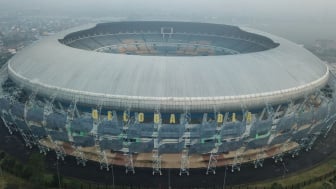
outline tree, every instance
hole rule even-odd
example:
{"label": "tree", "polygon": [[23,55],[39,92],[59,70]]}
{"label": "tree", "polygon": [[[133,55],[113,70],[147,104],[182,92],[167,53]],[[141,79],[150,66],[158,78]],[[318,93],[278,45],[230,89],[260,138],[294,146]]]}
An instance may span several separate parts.
{"label": "tree", "polygon": [[29,179],[32,184],[34,188],[44,188],[45,182],[44,178],[45,166],[45,160],[43,155],[39,153],[35,152],[36,153],[32,153],[30,157],[28,162],[27,169],[32,171],[32,174],[30,178]]}
{"label": "tree", "polygon": [[274,182],[271,186],[271,189],[283,189],[283,186],[280,184],[275,182],[275,184]]}
{"label": "tree", "polygon": [[15,183],[7,183],[5,187],[5,189],[19,189],[19,185]]}
{"label": "tree", "polygon": [[13,173],[17,176],[22,176],[23,170],[23,166],[21,162],[17,161],[16,161],[14,166],[13,169]]}
{"label": "tree", "polygon": [[61,174],[59,179],[58,176],[56,173],[54,173],[50,184],[52,187],[58,187],[60,182],[61,185],[63,185],[63,177]]}

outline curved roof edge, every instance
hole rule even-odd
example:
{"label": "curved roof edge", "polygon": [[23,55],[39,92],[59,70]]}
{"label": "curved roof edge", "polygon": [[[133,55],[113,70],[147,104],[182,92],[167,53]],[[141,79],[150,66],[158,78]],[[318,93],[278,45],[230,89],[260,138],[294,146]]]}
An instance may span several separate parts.
{"label": "curved roof edge", "polygon": [[9,78],[29,90],[34,89],[41,95],[48,96],[52,96],[56,94],[59,100],[71,101],[75,100],[84,105],[93,106],[101,105],[107,108],[120,109],[130,109],[135,110],[150,111],[159,109],[160,111],[167,112],[174,111],[179,112],[187,109],[188,110],[194,112],[203,112],[217,110],[236,110],[244,107],[249,109],[261,107],[267,104],[275,104],[287,102],[291,99],[296,99],[315,91],[325,86],[329,79],[329,68],[326,64],[327,69],[326,73],[318,79],[306,84],[283,90],[245,95],[229,96],[203,97],[153,97],[137,96],[117,95],[88,92],[52,86],[28,79],[17,73],[13,70],[10,64],[8,64],[8,70]]}

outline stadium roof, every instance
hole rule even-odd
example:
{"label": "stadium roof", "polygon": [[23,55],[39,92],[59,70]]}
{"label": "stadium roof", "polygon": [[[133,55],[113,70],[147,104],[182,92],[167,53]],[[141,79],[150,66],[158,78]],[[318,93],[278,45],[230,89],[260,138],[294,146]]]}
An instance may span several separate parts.
{"label": "stadium roof", "polygon": [[215,105],[218,109],[236,109],[242,106],[255,107],[263,104],[284,102],[313,91],[321,87],[327,82],[329,74],[328,67],[316,57],[302,47],[285,39],[266,33],[247,28],[242,28],[243,30],[265,36],[280,44],[275,48],[269,50],[244,54],[216,56],[144,56],[120,54],[110,54],[84,50],[70,47],[63,44],[58,41],[70,33],[93,27],[93,24],[65,31],[43,39],[26,48],[11,59],[8,65],[10,78],[31,90],[36,90],[43,95],[52,95],[56,93],[58,98],[68,100],[76,98],[82,103],[90,105],[101,104],[115,108],[152,109],[158,108],[168,111],[183,111],[183,107],[196,111],[212,111]]}

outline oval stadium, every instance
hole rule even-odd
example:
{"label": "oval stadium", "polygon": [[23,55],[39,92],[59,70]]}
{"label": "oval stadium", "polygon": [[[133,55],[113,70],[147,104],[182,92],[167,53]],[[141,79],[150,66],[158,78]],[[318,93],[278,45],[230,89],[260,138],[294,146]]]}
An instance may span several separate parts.
{"label": "oval stadium", "polygon": [[0,115],[9,132],[20,134],[28,147],[37,146],[42,153],[51,150],[55,151],[58,158],[62,159],[67,155],[76,157],[78,164],[84,165],[89,160],[99,162],[101,169],[108,169],[110,165],[125,166],[126,172],[135,172],[138,167],[152,169],[154,174],[161,175],[161,168],[181,169],[179,173],[189,175],[189,169],[204,168],[205,173],[214,175],[216,167],[228,166],[232,171],[240,170],[240,164],[251,163],[256,167],[262,167],[264,159],[271,158],[279,162],[286,153],[295,156],[302,150],[309,150],[319,135],[326,135],[336,120],[335,78],[326,64],[299,45],[277,36],[249,28],[218,24],[185,22],[149,21],[127,21],[81,26],[46,37],[19,52],[1,68]]}

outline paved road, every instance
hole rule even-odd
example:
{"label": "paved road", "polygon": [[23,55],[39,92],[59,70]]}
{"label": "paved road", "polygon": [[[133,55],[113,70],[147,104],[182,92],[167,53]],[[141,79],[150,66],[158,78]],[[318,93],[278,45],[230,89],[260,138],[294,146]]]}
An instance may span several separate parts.
{"label": "paved road", "polygon": [[[169,184],[173,188],[187,188],[207,186],[207,187],[222,186],[224,182],[225,168],[217,168],[216,175],[205,175],[206,169],[196,169],[190,170],[190,176],[178,176],[179,169],[164,169],[161,176],[152,176],[152,169],[145,169],[135,168],[136,174],[125,174],[125,167],[113,166],[113,176],[111,169],[108,173],[106,170],[100,171],[98,163],[92,162],[88,162],[86,167],[78,166],[74,157],[67,156],[64,161],[60,161],[59,166],[60,173],[65,176],[76,177],[89,181],[112,185],[114,179],[115,185],[128,185],[131,183],[136,186],[151,186],[155,188],[168,188]],[[243,165],[240,172],[236,171],[232,173],[229,167],[226,178],[226,185],[232,185],[241,184],[258,181],[291,173],[301,169],[308,168],[322,161],[331,156],[336,149],[336,128],[334,127],[330,132],[327,138],[320,137],[316,142],[311,151],[307,152],[301,152],[299,156],[294,158],[287,156],[284,159],[284,163],[280,162],[276,163],[271,159],[265,160],[262,168],[255,169],[252,164]],[[26,161],[32,151],[24,147],[22,139],[18,136],[9,134],[6,128],[1,123],[0,130],[0,148],[10,154],[24,161]],[[51,151],[46,155],[46,162],[49,170],[56,171],[56,157],[55,152]],[[284,165],[289,171],[284,173]],[[38,149],[32,149],[36,151]]]}

